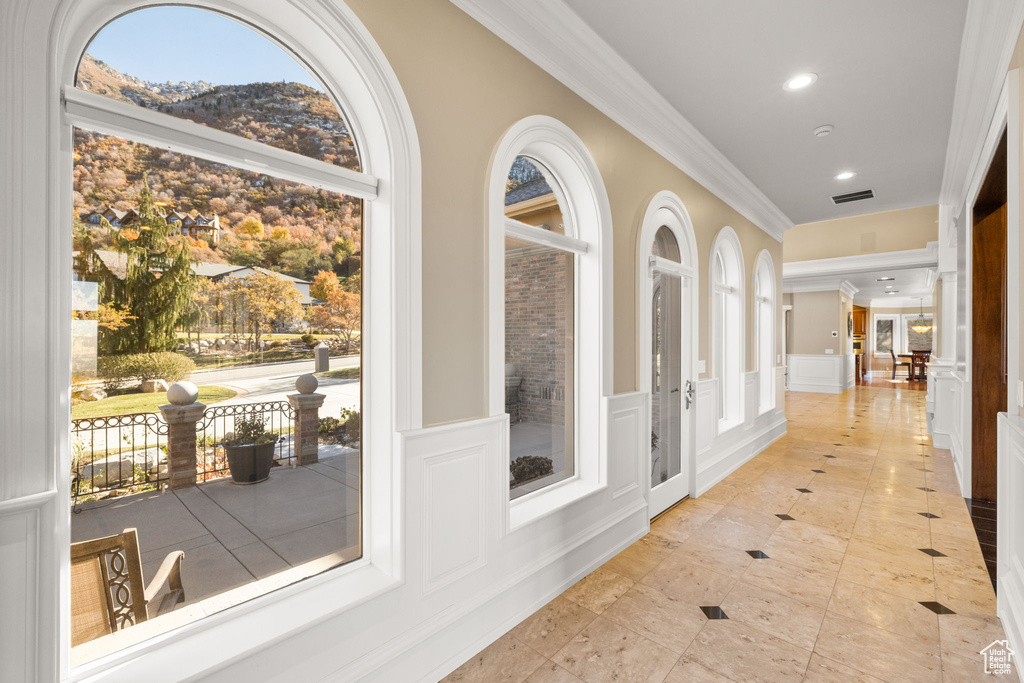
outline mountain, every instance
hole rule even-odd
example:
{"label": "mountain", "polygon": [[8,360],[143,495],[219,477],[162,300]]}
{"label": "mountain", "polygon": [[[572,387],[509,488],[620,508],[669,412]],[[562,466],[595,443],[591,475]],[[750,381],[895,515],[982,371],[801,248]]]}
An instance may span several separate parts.
{"label": "mountain", "polygon": [[[113,137],[75,129],[75,214],[106,204],[122,209],[131,208],[146,177],[156,201],[180,211],[219,215],[227,233],[219,246],[196,242],[193,252],[200,260],[264,266],[304,278],[325,267],[344,274],[353,271],[352,251],[358,252],[361,212],[360,200]],[[78,87],[347,168],[358,169],[358,159],[347,127],[328,95],[302,84],[279,82],[224,86],[205,83],[151,83],[120,72],[86,54],[79,69]],[[346,249],[335,248],[339,240],[350,241]],[[245,234],[233,232],[246,223]],[[261,223],[264,231],[252,228]]]}

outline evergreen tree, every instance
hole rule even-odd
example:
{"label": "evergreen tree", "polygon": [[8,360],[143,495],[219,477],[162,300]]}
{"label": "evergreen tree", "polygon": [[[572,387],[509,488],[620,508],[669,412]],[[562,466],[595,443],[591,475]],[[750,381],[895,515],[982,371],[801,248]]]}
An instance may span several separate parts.
{"label": "evergreen tree", "polygon": [[138,201],[138,218],[133,223],[120,229],[113,237],[113,245],[119,255],[117,263],[107,264],[94,250],[89,233],[79,234],[80,261],[88,272],[87,279],[96,279],[100,284],[100,299],[102,303],[118,306],[126,312],[128,324],[101,334],[100,345],[102,354],[157,352],[172,349],[176,342],[176,332],[190,312],[197,278],[192,269],[192,257],[187,239],[173,239],[174,229],[156,209],[148,183],[148,178],[144,178]]}

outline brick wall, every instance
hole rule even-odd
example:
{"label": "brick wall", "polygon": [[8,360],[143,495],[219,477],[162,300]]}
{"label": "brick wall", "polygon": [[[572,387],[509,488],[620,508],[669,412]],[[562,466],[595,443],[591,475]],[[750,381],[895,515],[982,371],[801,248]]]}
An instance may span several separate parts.
{"label": "brick wall", "polygon": [[563,424],[565,419],[566,397],[571,398],[572,372],[571,359],[573,340],[573,254],[521,243],[506,248],[505,291],[505,363],[514,363],[522,380],[520,395],[522,420],[547,424]]}

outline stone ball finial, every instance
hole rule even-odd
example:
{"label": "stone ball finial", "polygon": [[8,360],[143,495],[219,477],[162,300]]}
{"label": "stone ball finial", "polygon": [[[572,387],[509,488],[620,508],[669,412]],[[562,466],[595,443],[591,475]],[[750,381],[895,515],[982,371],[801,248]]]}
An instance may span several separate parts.
{"label": "stone ball finial", "polygon": [[298,377],[295,383],[296,390],[301,394],[311,394],[316,391],[318,384],[318,379],[312,374],[303,374]]}
{"label": "stone ball finial", "polygon": [[516,376],[517,368],[516,363],[505,363],[505,377],[512,377]]}
{"label": "stone ball finial", "polygon": [[169,387],[166,394],[168,400],[171,404],[181,406],[190,405],[197,401],[199,392],[198,388],[194,383],[187,381],[181,381],[173,384]]}

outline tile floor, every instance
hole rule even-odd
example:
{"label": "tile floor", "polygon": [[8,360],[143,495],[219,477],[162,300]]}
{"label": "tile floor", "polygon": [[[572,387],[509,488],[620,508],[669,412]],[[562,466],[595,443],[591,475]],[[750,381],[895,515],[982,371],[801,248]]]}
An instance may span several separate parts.
{"label": "tile floor", "polygon": [[895,386],[860,386],[839,396],[793,393],[787,396],[788,434],[698,499],[684,501],[653,522],[651,533],[593,572],[452,673],[445,681],[527,682],[686,681],[969,681],[986,679],[979,650],[1005,635],[995,613],[995,597],[965,501],[958,494],[950,453],[933,449],[925,429],[924,394]]}

